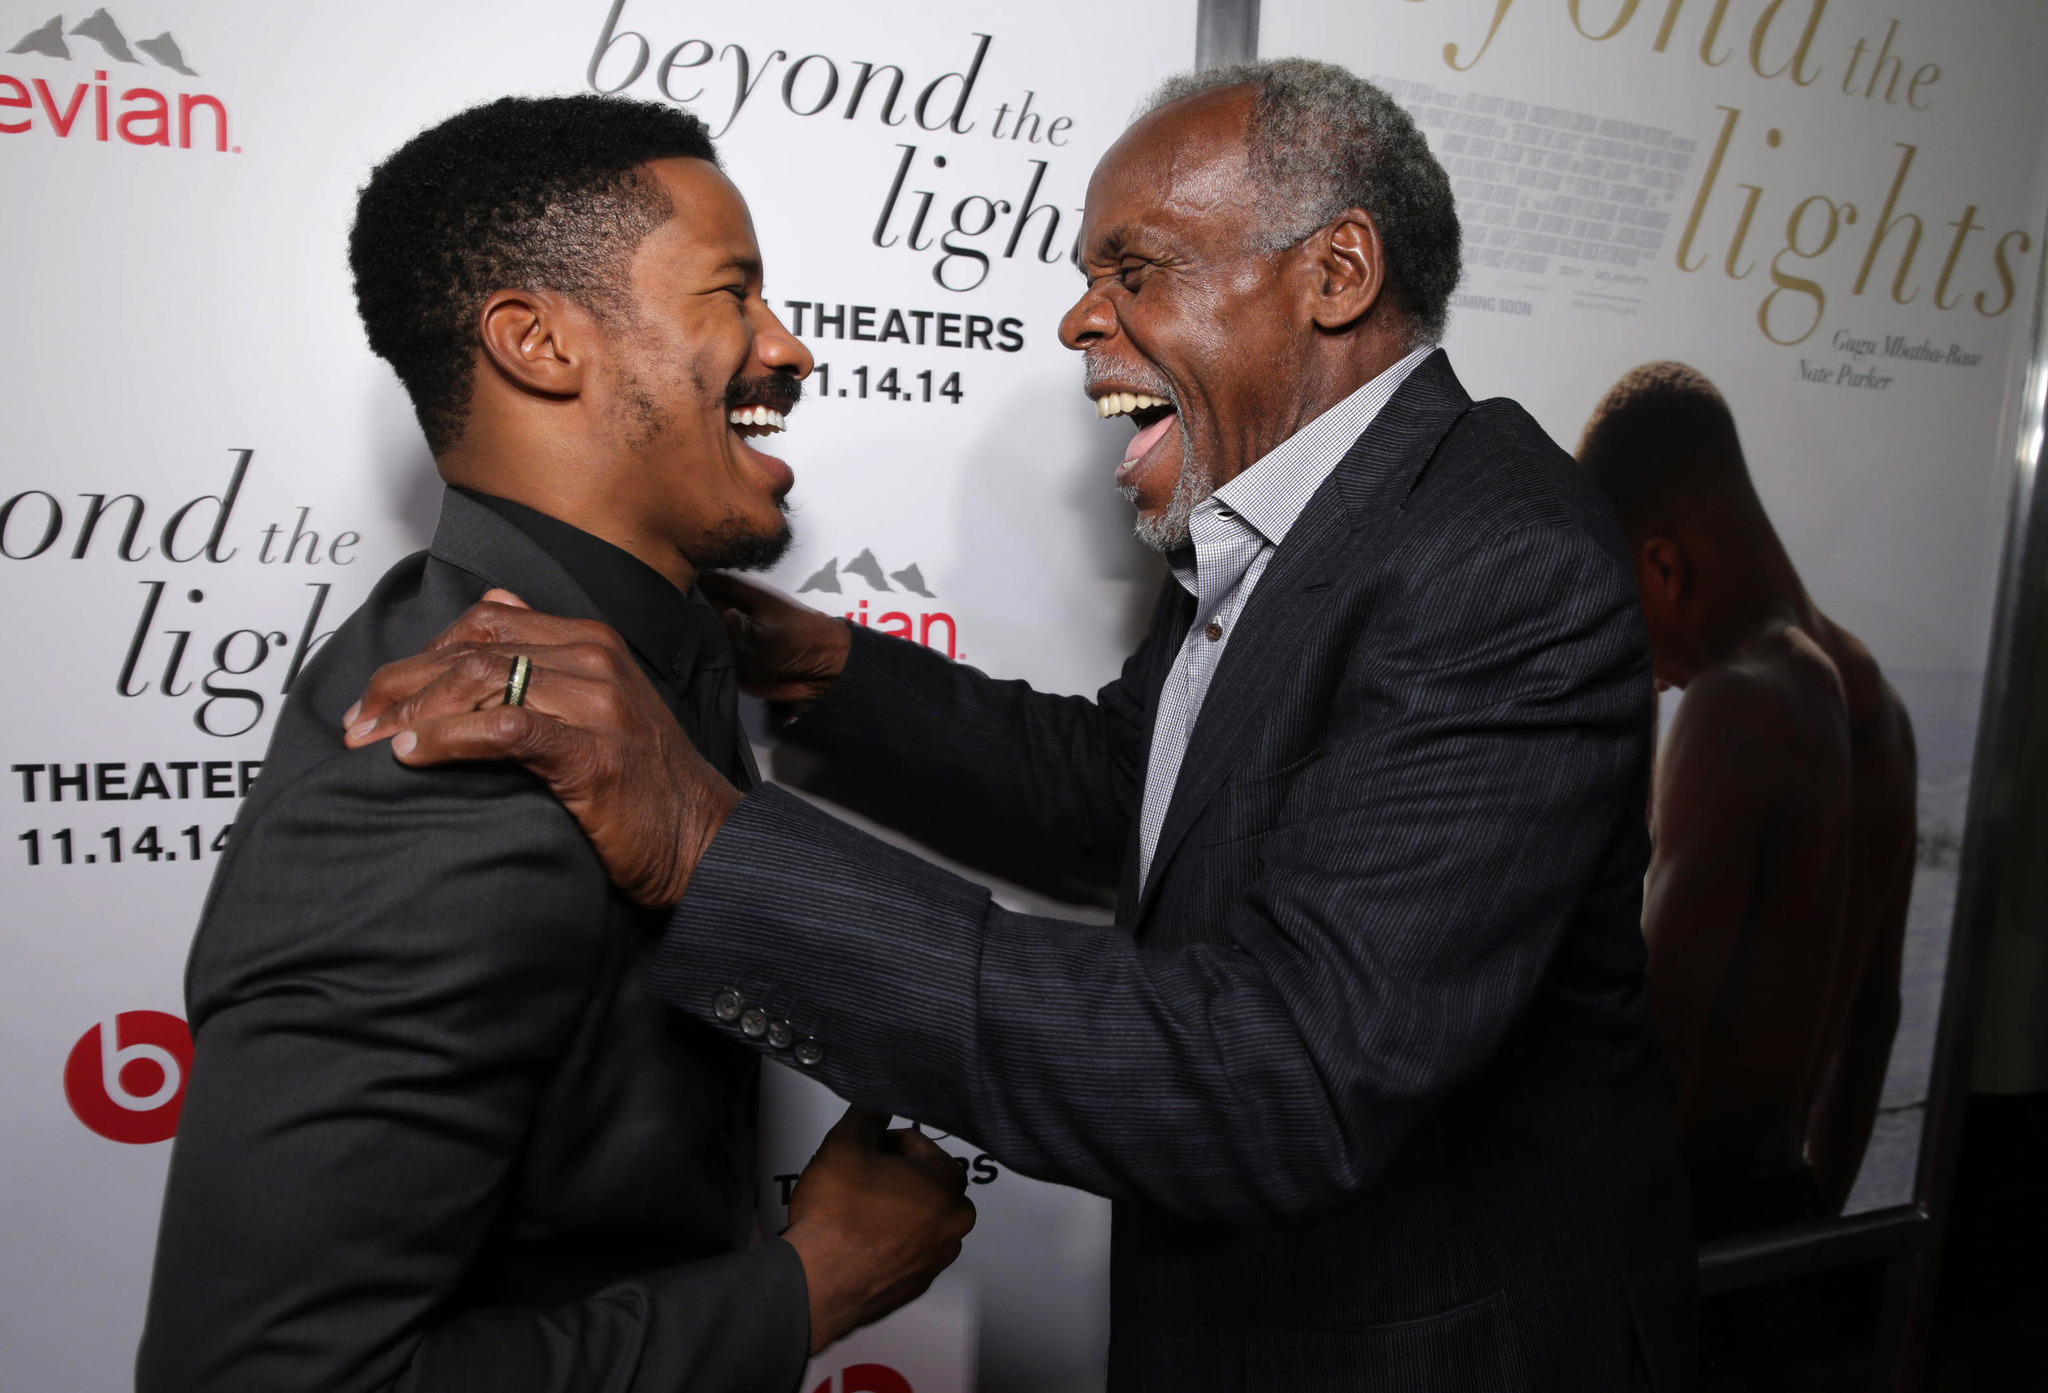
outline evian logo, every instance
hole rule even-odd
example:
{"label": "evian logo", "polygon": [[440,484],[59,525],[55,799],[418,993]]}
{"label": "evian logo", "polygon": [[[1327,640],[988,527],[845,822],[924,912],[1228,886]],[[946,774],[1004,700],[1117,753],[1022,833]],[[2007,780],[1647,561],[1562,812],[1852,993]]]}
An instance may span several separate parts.
{"label": "evian logo", "polygon": [[[843,577],[859,577],[874,593],[896,593],[892,581],[904,591],[926,599],[935,599],[916,562],[887,573],[870,547],[842,565],[835,555],[797,587],[799,594],[814,592],[839,595],[844,593]],[[939,650],[938,635],[943,635],[943,651],[948,658],[961,659],[967,655],[959,649],[956,620],[949,612],[937,611],[910,612],[909,601],[900,609],[877,608],[871,616],[869,599],[861,598],[855,608],[844,611],[847,620]],[[897,602],[877,601],[877,607]]]}
{"label": "evian logo", "polygon": [[[92,81],[72,84],[42,76],[20,77],[0,71],[0,119],[20,112],[20,118],[0,120],[0,133],[19,135],[40,129],[61,140],[88,133],[94,141],[239,153],[242,147],[230,144],[228,108],[219,97],[205,93],[168,93],[143,84],[112,92],[107,68],[94,69]],[[138,51],[155,65],[188,77],[197,77],[171,31],[131,42],[105,7],[70,26],[61,12],[26,33],[6,52],[11,56],[72,61],[81,56],[115,65],[145,66]]]}

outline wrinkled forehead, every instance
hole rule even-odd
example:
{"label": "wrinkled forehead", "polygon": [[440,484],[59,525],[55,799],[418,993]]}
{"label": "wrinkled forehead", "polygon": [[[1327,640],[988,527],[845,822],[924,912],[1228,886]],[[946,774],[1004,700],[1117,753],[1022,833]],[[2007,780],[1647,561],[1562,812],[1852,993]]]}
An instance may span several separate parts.
{"label": "wrinkled forehead", "polygon": [[1212,89],[1165,105],[1136,121],[1101,159],[1090,181],[1084,218],[1088,240],[1111,228],[1140,225],[1170,227],[1192,234],[1214,224],[1235,228],[1250,215],[1250,168],[1246,136],[1254,91],[1249,86]]}

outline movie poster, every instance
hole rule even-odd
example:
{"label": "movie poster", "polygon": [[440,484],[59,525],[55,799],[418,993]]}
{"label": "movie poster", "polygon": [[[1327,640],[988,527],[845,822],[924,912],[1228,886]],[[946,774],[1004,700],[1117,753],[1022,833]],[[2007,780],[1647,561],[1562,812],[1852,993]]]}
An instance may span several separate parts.
{"label": "movie poster", "polygon": [[[1139,0],[1116,17],[1142,44],[1093,43],[1102,15],[1083,3],[918,5],[904,0],[691,6],[640,0],[313,4],[123,0],[100,8],[0,0],[0,176],[13,196],[0,243],[14,356],[0,391],[0,593],[13,660],[3,694],[6,828],[0,830],[0,1111],[10,1142],[0,1154],[0,1387],[96,1393],[130,1382],[167,1155],[190,1059],[181,974],[203,895],[291,680],[385,569],[429,537],[441,489],[402,390],[362,341],[343,254],[355,193],[373,163],[423,126],[501,93],[611,92],[691,107],[708,122],[756,220],[773,304],[816,355],[818,370],[777,449],[796,469],[797,547],[773,580],[874,626],[1056,690],[1090,691],[1114,674],[1158,578],[1109,482],[1124,434],[1097,420],[1055,326],[1081,283],[1070,260],[1088,173],[1147,89],[1193,60],[1195,0]],[[967,1167],[982,1223],[967,1256],[926,1299],[819,1360],[805,1386],[838,1393],[1099,1387],[1106,1327],[1106,1205],[1009,1174],[976,1150],[948,1140]],[[783,1182],[809,1155],[839,1105],[783,1071],[770,1070],[762,1224],[785,1223]]]}
{"label": "movie poster", "polygon": [[1657,1014],[1680,1083],[1680,1116],[1705,1238],[1903,1203],[1912,1198],[2013,458],[2011,402],[2025,363],[2042,254],[2047,98],[2032,69],[2048,40],[2048,13],[1999,0],[1881,5],[1811,0],[1395,0],[1362,6],[1264,0],[1260,53],[1335,60],[1386,85],[1421,124],[1451,174],[1465,232],[1465,270],[1446,345],[1473,396],[1515,396],[1593,472],[1625,518],[1664,688],[1646,923]]}

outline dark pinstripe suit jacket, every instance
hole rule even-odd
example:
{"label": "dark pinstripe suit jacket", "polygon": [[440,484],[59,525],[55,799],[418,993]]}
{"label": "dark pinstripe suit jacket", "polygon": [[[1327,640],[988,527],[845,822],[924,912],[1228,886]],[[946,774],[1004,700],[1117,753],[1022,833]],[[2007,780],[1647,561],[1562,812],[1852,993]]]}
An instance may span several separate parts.
{"label": "dark pinstripe suit jacket", "polygon": [[1127,871],[1113,931],[1008,913],[978,887],[889,848],[775,789],[746,798],[699,869],[655,965],[657,989],[704,1020],[727,987],[820,1042],[819,1075],[840,1094],[971,1137],[1014,1168],[1114,1198],[1112,1386],[1119,1389],[1599,1390],[1690,1386],[1693,1257],[1661,1059],[1652,1035],[1639,924],[1651,703],[1647,645],[1617,523],[1573,462],[1512,401],[1471,402],[1440,352],[1416,370],[1311,502],[1259,584],[1207,695],[1146,885],[1132,883],[1150,716],[1193,605],[1169,583],[1144,644],[1096,700],[1044,695],[867,632],[835,688],[790,735],[947,807],[1076,856],[1121,851]]}

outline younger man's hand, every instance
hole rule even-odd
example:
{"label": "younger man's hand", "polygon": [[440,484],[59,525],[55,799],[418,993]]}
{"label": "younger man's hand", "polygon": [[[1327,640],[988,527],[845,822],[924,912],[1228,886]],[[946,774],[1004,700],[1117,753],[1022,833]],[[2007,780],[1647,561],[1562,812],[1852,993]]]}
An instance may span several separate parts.
{"label": "younger man's hand", "polygon": [[829,1133],[797,1183],[790,1203],[791,1223],[784,1236],[801,1256],[809,1286],[813,1354],[855,1329],[879,1319],[924,1293],[938,1274],[959,1257],[962,1241],[976,1221],[975,1207],[965,1196],[965,1168],[916,1129],[886,1131],[886,1116],[853,1106]]}

